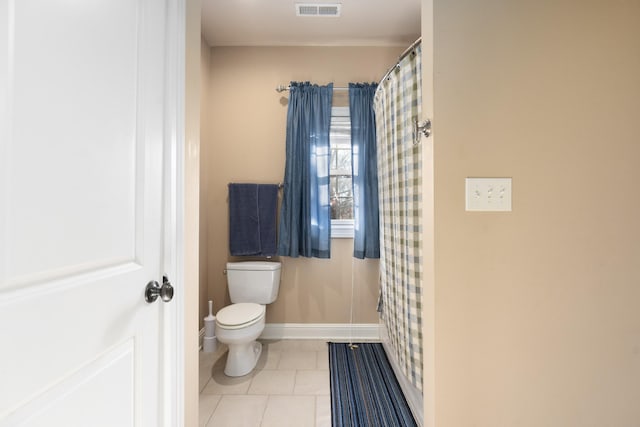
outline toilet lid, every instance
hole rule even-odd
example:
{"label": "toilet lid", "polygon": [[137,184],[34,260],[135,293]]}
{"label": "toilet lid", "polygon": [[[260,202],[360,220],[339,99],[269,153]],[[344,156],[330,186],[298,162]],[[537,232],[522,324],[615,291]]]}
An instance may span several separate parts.
{"label": "toilet lid", "polygon": [[249,323],[253,323],[261,318],[265,313],[265,307],[266,306],[254,303],[236,303],[221,309],[216,316],[216,321],[220,326],[230,328],[242,326]]}

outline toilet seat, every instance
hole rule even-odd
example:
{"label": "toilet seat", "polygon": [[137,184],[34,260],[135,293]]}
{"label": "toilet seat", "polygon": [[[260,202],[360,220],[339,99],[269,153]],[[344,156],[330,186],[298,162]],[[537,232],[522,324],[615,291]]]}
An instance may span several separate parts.
{"label": "toilet seat", "polygon": [[245,328],[257,323],[264,318],[266,309],[264,305],[253,303],[236,303],[223,308],[216,314],[216,322],[218,327],[229,330]]}

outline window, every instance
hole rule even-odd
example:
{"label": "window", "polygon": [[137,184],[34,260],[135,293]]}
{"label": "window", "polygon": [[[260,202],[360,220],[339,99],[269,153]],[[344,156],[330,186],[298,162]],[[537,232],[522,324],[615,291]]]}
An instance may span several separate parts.
{"label": "window", "polygon": [[351,127],[348,107],[332,107],[330,138],[331,161],[330,168],[330,194],[332,229],[331,234],[333,238],[353,238],[353,207],[351,145]]}

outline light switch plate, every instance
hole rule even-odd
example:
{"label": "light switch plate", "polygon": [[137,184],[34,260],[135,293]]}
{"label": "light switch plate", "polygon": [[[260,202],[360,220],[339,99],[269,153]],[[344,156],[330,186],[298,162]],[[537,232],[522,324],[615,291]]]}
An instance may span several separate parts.
{"label": "light switch plate", "polygon": [[512,178],[471,178],[466,178],[466,211],[512,211],[512,206],[511,200]]}

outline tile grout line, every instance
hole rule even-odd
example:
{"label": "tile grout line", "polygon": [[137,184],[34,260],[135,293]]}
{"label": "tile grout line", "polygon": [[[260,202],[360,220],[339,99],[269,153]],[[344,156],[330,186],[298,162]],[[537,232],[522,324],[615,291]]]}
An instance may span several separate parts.
{"label": "tile grout line", "polygon": [[[296,388],[300,386],[300,375],[301,371],[315,371],[325,376],[329,375],[323,355],[328,351],[325,342],[322,351],[319,347],[313,346],[301,348],[297,347],[289,349],[285,346],[277,347],[270,350],[275,356],[277,363],[270,362],[276,367],[271,369],[266,369],[267,361],[265,358],[265,366],[261,370],[263,371],[294,370],[293,387],[289,396],[295,398],[300,397],[308,397],[308,402],[312,407],[307,413],[311,418],[307,420],[316,426],[321,425],[318,419],[320,415],[319,402],[320,398],[324,398],[325,394],[318,394],[318,390],[312,393],[295,394]],[[252,375],[249,381],[247,388],[241,393],[224,393],[218,394],[219,398],[209,414],[204,425],[210,423],[216,413],[220,409],[223,398],[228,395],[257,396],[261,396],[265,398],[265,405],[262,409],[260,415],[259,425],[264,425],[269,405],[272,404],[277,397],[287,396],[287,394],[270,394],[252,395],[248,393],[255,384],[256,375]],[[304,357],[296,360],[295,355],[292,361],[295,367],[294,369],[283,369],[288,366],[280,365],[282,361],[282,356],[289,352],[300,353],[305,353],[309,359],[305,362]],[[211,383],[220,385],[212,375],[207,380],[202,391],[198,394],[203,395],[204,390],[210,387]],[[300,343],[293,343],[297,346]]]}
{"label": "tile grout line", "polygon": [[262,412],[261,418],[260,421],[260,425],[261,427],[264,423],[265,414],[269,405],[270,399],[270,395],[266,395],[267,398],[266,403]]}

